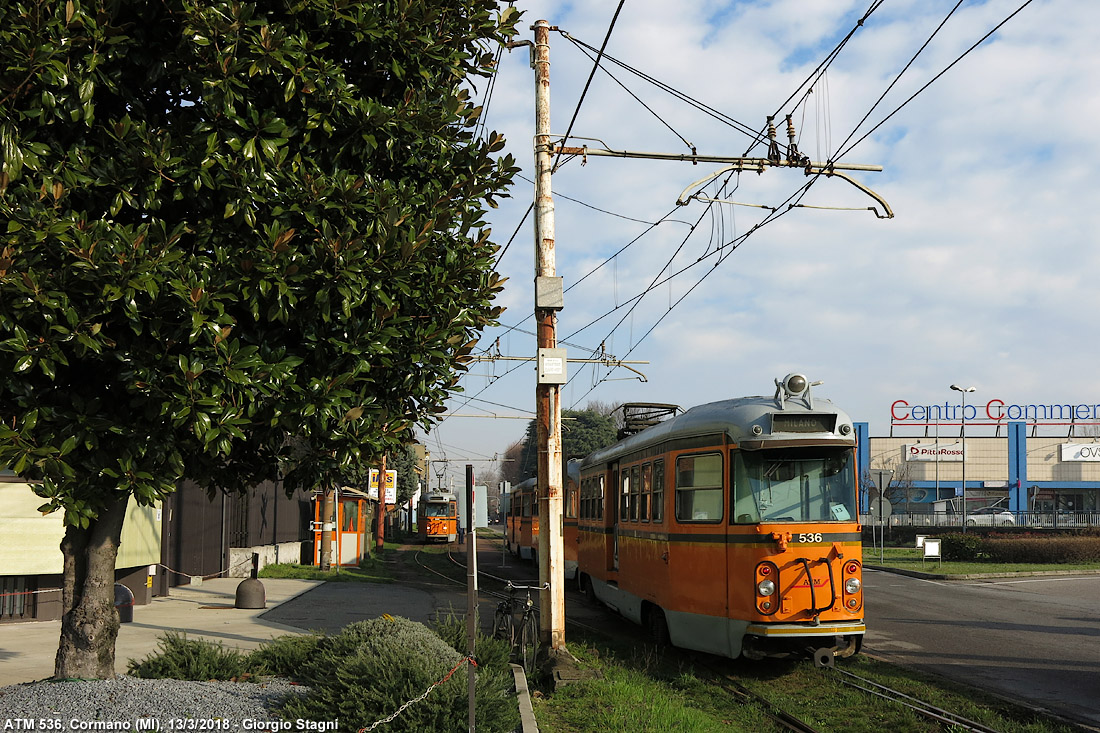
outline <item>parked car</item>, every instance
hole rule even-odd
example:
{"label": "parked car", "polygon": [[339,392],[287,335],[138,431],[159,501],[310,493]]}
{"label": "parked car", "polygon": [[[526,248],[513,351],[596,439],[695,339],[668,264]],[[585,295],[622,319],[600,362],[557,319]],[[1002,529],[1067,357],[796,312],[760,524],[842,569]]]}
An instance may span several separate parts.
{"label": "parked car", "polygon": [[967,526],[998,526],[1015,525],[1015,518],[1012,512],[998,507],[983,507],[973,511],[967,515],[966,522]]}

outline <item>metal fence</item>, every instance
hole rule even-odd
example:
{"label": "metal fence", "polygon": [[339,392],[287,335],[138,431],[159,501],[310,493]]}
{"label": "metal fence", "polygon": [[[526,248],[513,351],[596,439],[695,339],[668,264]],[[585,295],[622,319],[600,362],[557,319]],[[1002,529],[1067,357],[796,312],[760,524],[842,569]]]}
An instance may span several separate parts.
{"label": "metal fence", "polygon": [[[1079,528],[1100,527],[1100,512],[1005,512],[1000,513],[967,515],[966,522],[967,527],[1009,527],[1013,526],[1056,529],[1063,528]],[[864,525],[873,526],[958,527],[963,526],[963,518],[961,514],[940,513],[896,513],[882,519],[870,514],[862,514],[859,519]]]}

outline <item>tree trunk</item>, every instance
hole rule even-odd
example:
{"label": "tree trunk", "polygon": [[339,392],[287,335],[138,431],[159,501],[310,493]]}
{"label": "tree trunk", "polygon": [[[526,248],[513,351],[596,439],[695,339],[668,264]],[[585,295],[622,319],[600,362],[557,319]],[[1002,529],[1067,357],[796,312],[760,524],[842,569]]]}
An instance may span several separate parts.
{"label": "tree trunk", "polygon": [[114,677],[115,644],[120,624],[118,614],[114,606],[114,591],[115,565],[128,498],[124,495],[114,503],[108,506],[85,528],[68,525],[60,547],[64,556],[63,609],[60,640],[55,661],[55,678],[109,679]]}

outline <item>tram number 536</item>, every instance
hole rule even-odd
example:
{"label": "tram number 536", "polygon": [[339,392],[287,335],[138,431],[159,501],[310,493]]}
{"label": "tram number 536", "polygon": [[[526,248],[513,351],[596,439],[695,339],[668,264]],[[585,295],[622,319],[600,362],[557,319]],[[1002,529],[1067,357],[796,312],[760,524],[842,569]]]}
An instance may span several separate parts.
{"label": "tram number 536", "polygon": [[818,543],[822,542],[822,533],[801,533],[797,535],[797,542],[802,543]]}

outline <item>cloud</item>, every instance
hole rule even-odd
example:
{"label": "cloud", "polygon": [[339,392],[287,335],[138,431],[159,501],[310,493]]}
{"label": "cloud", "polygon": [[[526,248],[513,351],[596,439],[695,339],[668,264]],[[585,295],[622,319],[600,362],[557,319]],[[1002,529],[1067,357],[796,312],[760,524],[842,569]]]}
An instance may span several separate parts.
{"label": "cloud", "polygon": [[[785,200],[808,180],[798,170],[740,174],[719,197],[780,208],[734,250],[732,244],[770,216],[765,209],[696,203],[677,208],[674,201],[684,188],[720,165],[594,158],[568,161],[554,176],[554,191],[621,216],[652,222],[671,212],[671,219],[595,270],[648,227],[558,197],[556,204],[557,267],[569,290],[558,324],[559,338],[576,332],[571,358],[599,348],[643,362],[644,384],[627,371],[570,364],[578,379],[564,390],[565,406],[590,400],[676,402],[686,406],[742,394],[772,394],[775,378],[796,370],[826,382],[814,392],[831,399],[879,435],[889,432],[889,406],[898,397],[925,404],[949,400],[951,382],[974,384],[984,399],[997,396],[1011,403],[1100,401],[1100,393],[1080,376],[1093,373],[1100,290],[1092,283],[1100,261],[1093,239],[1100,228],[1100,195],[1091,179],[1098,146],[1100,51],[1091,31],[1100,25],[1100,6],[1061,0],[1037,0],[841,158],[846,162],[883,165],[884,171],[852,174],[888,201],[897,217],[881,220],[868,211],[786,210]],[[864,2],[710,2],[679,4],[651,1],[625,4],[606,52],[756,131],[777,111],[780,143],[787,143],[782,115],[793,113],[800,149],[816,160],[832,156],[851,132],[854,143],[1019,6],[1015,0],[963,5],[880,104],[875,103],[945,16],[949,7],[911,0],[884,4],[856,32],[800,107],[786,101],[867,10]],[[595,74],[572,134],[601,140],[614,148],[681,153],[690,141],[700,153],[744,154],[751,140],[740,128],[677,101],[611,64],[613,74],[654,111],[645,109],[604,72]],[[527,176],[532,177],[533,78],[525,49],[505,54],[487,122],[502,133]],[[551,36],[552,130],[564,134],[591,69],[591,61],[560,34]],[[615,4],[526,2],[525,27],[540,17],[599,48]],[[524,422],[454,419],[443,423],[427,442],[492,455],[523,434]],[[533,306],[530,219],[499,266],[510,279],[503,296],[506,326],[522,322]],[[526,365],[499,379],[469,378],[468,393],[529,411],[534,403],[533,370]],[[876,203],[844,180],[821,178],[799,202],[815,206],[867,207]],[[511,200],[491,215],[497,241],[510,237],[532,198],[530,183],[518,182]],[[535,338],[513,331],[501,338],[512,356],[534,355]],[[631,297],[649,291],[627,316]]]}

